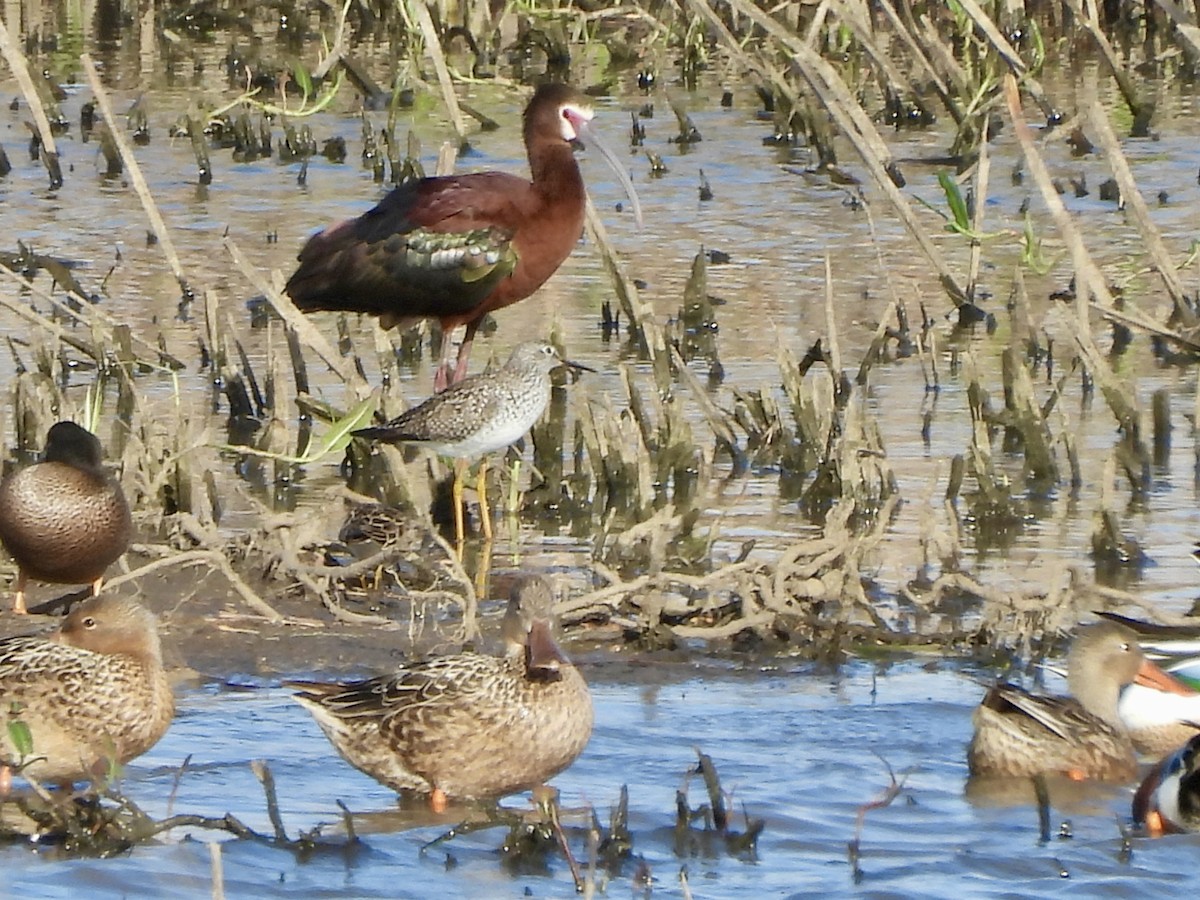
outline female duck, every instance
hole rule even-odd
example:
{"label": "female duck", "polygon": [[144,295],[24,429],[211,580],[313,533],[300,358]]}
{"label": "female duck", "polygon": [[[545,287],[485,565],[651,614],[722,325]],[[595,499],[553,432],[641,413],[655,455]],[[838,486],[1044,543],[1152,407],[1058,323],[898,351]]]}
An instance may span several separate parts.
{"label": "female duck", "polygon": [[1129,781],[1137,773],[1133,743],[1117,712],[1120,689],[1133,682],[1146,662],[1133,631],[1108,620],[1080,629],[1068,656],[1068,685],[1073,697],[1035,695],[1010,684],[997,685],[989,691],[974,714],[975,733],[968,750],[968,767],[973,776],[1028,777],[1042,773],[1115,782]]}
{"label": "female duck", "polygon": [[90,584],[97,594],[106,568],[126,551],[132,536],[132,519],[119,482],[103,468],[101,444],[95,436],[75,423],[63,421],[50,427],[43,461],[11,473],[0,482],[0,540],[19,566],[13,612],[26,613],[25,591],[28,578],[56,584]]}
{"label": "female duck", "polygon": [[341,684],[298,682],[296,699],[308,709],[344,760],[396,791],[428,794],[434,810],[444,810],[447,797],[466,799],[500,796],[537,786],[566,768],[579,756],[589,740],[593,722],[592,702],[584,679],[557,646],[551,632],[553,594],[546,579],[534,576],[515,585],[503,626],[510,653],[503,658],[466,654],[431,659],[370,680]]}
{"label": "female duck", "polygon": [[42,781],[66,782],[106,776],[113,763],[123,764],[145,752],[164,734],[174,714],[174,697],[162,665],[161,646],[154,615],[128,598],[106,596],[87,599],[69,614],[58,631],[49,637],[23,636],[0,640],[0,768],[6,778],[14,769]]}

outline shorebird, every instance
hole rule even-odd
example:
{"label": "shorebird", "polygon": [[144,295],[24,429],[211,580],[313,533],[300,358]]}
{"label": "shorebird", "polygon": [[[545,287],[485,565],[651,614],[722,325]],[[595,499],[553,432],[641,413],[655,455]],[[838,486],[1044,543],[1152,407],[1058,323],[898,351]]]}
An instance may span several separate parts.
{"label": "shorebird", "polygon": [[554,346],[544,341],[530,341],[518,345],[504,366],[472,376],[452,385],[383,425],[353,431],[354,436],[389,443],[418,443],[441,455],[455,458],[453,497],[457,543],[461,546],[464,532],[462,517],[462,475],[467,459],[482,458],[478,484],[481,517],[486,540],[492,537],[490,514],[486,499],[486,455],[508,446],[524,436],[544,412],[550,400],[552,371],[561,366],[584,371],[594,371],[585,366],[562,358]]}

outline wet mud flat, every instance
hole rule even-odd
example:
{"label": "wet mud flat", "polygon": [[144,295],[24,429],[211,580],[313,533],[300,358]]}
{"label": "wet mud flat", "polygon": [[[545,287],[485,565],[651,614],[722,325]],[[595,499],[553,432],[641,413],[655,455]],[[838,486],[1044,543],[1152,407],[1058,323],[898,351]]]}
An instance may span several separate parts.
{"label": "wet mud flat", "polygon": [[[132,766],[122,787],[157,817],[172,807],[273,829],[249,760],[267,756],[287,832],[345,828],[336,803],[390,813],[394,797],[343,765],[278,684],[282,676],[369,674],[424,654],[493,647],[506,581],[527,568],[556,576],[567,646],[596,686],[599,727],[588,752],[555,783],[604,820],[628,783],[630,832],[658,891],[714,896],[866,891],[931,892],[930,872],[948,872],[978,892],[1124,889],[1191,877],[1194,837],[1127,841],[1128,792],[1099,790],[1053,808],[1071,826],[1045,842],[1032,805],[993,805],[962,790],[971,709],[996,669],[1054,658],[1069,630],[1101,607],[1183,622],[1195,599],[1195,287],[1187,280],[1196,201],[1194,46],[1166,8],[1107,4],[1096,22],[1058,5],[1002,14],[895,7],[831,10],[690,4],[678,11],[521,10],[492,23],[483,7],[466,11],[478,55],[434,8],[435,40],[391,9],[352,12],[343,69],[289,99],[287,118],[241,95],[247,82],[281,105],[276,53],[294,50],[314,69],[336,12],[169,9],[140,29],[131,10],[103,3],[82,20],[55,6],[4,12],[32,71],[64,83],[61,188],[42,146],[29,158],[30,92],[3,76],[17,104],[0,113],[0,143],[18,165],[0,180],[0,203],[16,237],[3,291],[13,459],[27,462],[55,418],[92,418],[132,498],[141,540],[110,589],[133,592],[160,615],[184,710],[165,741]],[[546,331],[599,372],[555,393],[550,414],[490,485],[500,538],[453,560],[437,503],[447,466],[426,454],[374,454],[348,440],[348,429],[428,394],[439,335],[385,336],[366,318],[274,316],[264,304],[312,230],[370,207],[404,164],[405,127],[426,141],[409,155],[429,166],[440,141],[471,142],[457,169],[522,171],[517,83],[551,72],[589,87],[611,135],[631,116],[629,162],[651,226],[639,233],[608,178],[585,158],[585,176],[607,235],[594,229],[540,294],[498,314],[476,348],[476,364]],[[575,890],[556,850],[536,876],[504,868],[492,828],[419,853],[443,827],[401,822],[364,836],[365,849],[303,855],[248,838],[215,851],[172,835],[102,869],[92,859],[22,860],[13,883],[55,890],[114,879],[113,893],[154,892],[170,875],[209,897],[218,870],[228,892],[369,895],[394,889],[395,865],[414,876],[413,897],[459,886],[464,893]],[[346,482],[362,500],[394,503],[413,532],[395,546],[352,550],[340,538]],[[696,748],[715,761],[741,834],[763,821],[753,854],[698,817],[680,828],[675,789],[689,783],[688,810],[705,804]],[[453,73],[504,78],[458,81],[454,92],[501,124],[495,133],[458,118],[432,70],[440,47]],[[165,224],[154,227],[115,137],[126,136]],[[392,118],[386,111],[395,74],[423,76]],[[613,876],[644,892],[646,876],[632,857]],[[84,107],[106,91],[115,114]]]}

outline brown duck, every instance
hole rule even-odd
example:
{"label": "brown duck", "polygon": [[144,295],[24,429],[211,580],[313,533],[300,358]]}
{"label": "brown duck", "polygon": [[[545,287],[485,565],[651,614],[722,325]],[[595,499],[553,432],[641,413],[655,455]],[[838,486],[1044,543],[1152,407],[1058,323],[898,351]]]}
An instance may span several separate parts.
{"label": "brown duck", "polygon": [[974,715],[975,733],[968,749],[968,766],[972,776],[1028,777],[1039,774],[1061,774],[1072,778],[1119,782],[1131,780],[1137,772],[1133,742],[1117,711],[1121,688],[1135,681],[1143,667],[1151,665],[1144,658],[1135,633],[1122,625],[1105,621],[1080,629],[1068,655],[1068,685],[1073,697],[1036,695],[1007,683],[990,688]]}
{"label": "brown duck", "polygon": [[428,794],[434,810],[443,810],[448,797],[468,799],[500,796],[537,786],[566,768],[580,755],[589,740],[593,722],[592,702],[584,679],[555,643],[551,631],[553,595],[548,581],[535,575],[515,585],[503,625],[509,653],[501,658],[468,653],[433,659],[402,668],[392,674],[346,684],[298,682],[296,699],[307,708],[345,761],[396,791]]}
{"label": "brown duck", "polygon": [[25,614],[25,590],[29,578],[56,584],[91,584],[94,594],[99,592],[105,570],[127,550],[132,534],[132,522],[128,505],[118,481],[103,468],[101,444],[95,436],[75,423],[62,421],[49,428],[43,461],[7,475],[0,483],[0,540],[19,566],[13,612]]}
{"label": "brown duck", "polygon": [[67,782],[106,775],[111,763],[124,764],[152,747],[166,730],[174,714],[174,698],[162,664],[160,641],[154,615],[130,599],[107,596],[90,598],[75,608],[52,636],[21,636],[0,640],[0,766],[6,779],[14,768],[41,781]]}

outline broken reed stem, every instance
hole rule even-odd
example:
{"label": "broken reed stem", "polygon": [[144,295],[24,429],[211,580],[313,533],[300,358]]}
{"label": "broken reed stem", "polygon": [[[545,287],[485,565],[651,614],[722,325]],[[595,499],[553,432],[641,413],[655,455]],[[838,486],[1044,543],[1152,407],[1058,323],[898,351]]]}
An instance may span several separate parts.
{"label": "broken reed stem", "polygon": [[987,206],[990,168],[990,159],[986,129],[980,133],[978,144],[978,156],[976,164],[976,184],[974,193],[975,199],[971,226],[970,251],[967,285],[968,295],[972,302],[977,301],[978,279],[982,253],[982,235]]}
{"label": "broken reed stem", "polygon": [[693,372],[688,367],[676,346],[672,344],[668,349],[680,378],[690,389],[693,397],[707,421],[717,442],[727,448],[731,455],[736,457],[738,452],[736,435],[731,424],[732,418],[718,408]]}
{"label": "broken reed stem", "polygon": [[354,0],[345,0],[339,12],[334,34],[329,46],[329,51],[313,71],[312,76],[315,81],[323,80],[327,74],[335,68],[341,60],[348,44],[346,33],[346,21],[349,10]]}
{"label": "broken reed stem", "polygon": [[80,62],[103,118],[128,172],[131,183],[140,200],[169,267],[184,294],[190,294],[190,290],[164,220],[163,220],[136,159],[122,129],[118,127],[107,92],[101,83],[90,54],[85,52],[80,55]]}
{"label": "broken reed stem", "polygon": [[[77,306],[65,302],[4,265],[0,263],[0,273],[10,278],[23,289],[53,305],[59,312],[83,324],[92,332],[102,331],[106,342],[114,342],[113,331],[122,325],[86,298],[73,291],[67,291],[67,297],[74,300]],[[101,365],[105,362],[103,348],[86,343],[68,333],[57,323],[42,316],[32,309],[0,292],[0,304],[10,309],[22,318],[53,336],[58,340],[84,353]],[[185,364],[162,348],[130,332],[130,342],[141,346],[146,356],[137,361],[156,360],[161,364],[172,368],[183,369]]]}
{"label": "broken reed stem", "polygon": [[431,16],[424,0],[417,0],[407,6],[416,19],[424,40],[427,54],[431,57],[447,109],[460,142],[467,138],[467,125],[458,101],[442,47]]}
{"label": "broken reed stem", "polygon": [[141,577],[161,568],[195,564],[203,562],[220,571],[247,605],[274,625],[288,621],[256,593],[233,569],[227,557],[217,549],[205,549],[178,552],[106,581],[106,587],[114,587]]}
{"label": "broken reed stem", "polygon": [[660,390],[665,390],[670,384],[670,370],[665,336],[654,316],[652,307],[641,299],[639,292],[614,251],[605,227],[589,197],[586,202],[586,223],[588,231],[599,248],[604,266],[608,272],[622,309],[638,337],[643,351],[651,361]]}
{"label": "broken reed stem", "polygon": [[832,271],[830,254],[826,253],[824,260],[825,266],[825,310],[827,341],[830,366],[835,385],[841,381],[841,372],[840,347],[837,335],[837,327],[834,306]]}
{"label": "broken reed stem", "polygon": [[251,770],[262,785],[265,795],[268,817],[273,829],[275,840],[283,844],[290,842],[282,821],[273,774],[264,760],[251,760]]}
{"label": "broken reed stem", "polygon": [[[891,175],[894,165],[887,147],[864,110],[833,67],[802,39],[790,33],[775,19],[760,10],[747,0],[730,0],[730,7],[762,29],[787,52],[828,113],[857,152],[879,188],[888,198],[908,231],[936,271],[939,282],[953,304],[957,306],[965,301],[966,294],[951,272],[938,248],[917,218],[908,199],[898,188]],[[689,0],[690,4],[704,16],[734,59],[761,73],[795,103],[799,103],[796,93],[776,68],[746,53],[741,44],[729,31],[707,0]]]}
{"label": "broken reed stem", "polygon": [[1089,329],[1087,316],[1090,296],[1096,295],[1104,311],[1116,305],[1104,277],[1086,249],[1080,232],[1054,187],[1046,165],[1037,149],[1031,129],[1024,120],[1017,81],[1011,73],[1004,77],[1004,91],[1007,109],[1030,174],[1034,179],[1057,227],[1070,251],[1076,276],[1075,313],[1072,318],[1073,335],[1090,370],[1100,386],[1115,416],[1130,438],[1137,435],[1138,412],[1135,397],[1120,383],[1095,345]]}
{"label": "broken reed stem", "polygon": [[[56,340],[79,351],[95,361],[98,365],[103,363],[104,355],[101,349],[70,334],[60,325],[42,316],[6,292],[0,292],[0,305],[10,310],[20,318],[46,332]],[[6,276],[23,288],[33,291],[44,297],[49,297],[21,275],[0,263],[0,273]]]}
{"label": "broken reed stem", "polygon": [[1085,115],[1103,151],[1119,187],[1120,193],[1139,228],[1145,249],[1171,297],[1176,314],[1184,327],[1191,328],[1197,324],[1197,317],[1187,299],[1186,293],[1172,259],[1165,246],[1160,233],[1152,221],[1144,199],[1140,193],[1119,142],[1100,103],[1094,100],[1088,108]]}
{"label": "broken reed stem", "polygon": [[264,279],[259,271],[248,262],[237,245],[229,238],[225,238],[222,242],[238,268],[251,284],[264,295],[288,327],[296,331],[302,343],[315,351],[325,363],[360,400],[368,396],[373,390],[358,373],[351,362],[342,358],[326,337],[308,318],[303,315],[278,287]]}
{"label": "broken reed stem", "polygon": [[1132,80],[1122,65],[1112,45],[1104,33],[1097,18],[1098,9],[1094,3],[1087,3],[1086,8],[1077,0],[1065,0],[1065,3],[1074,13],[1080,26],[1089,33],[1109,68],[1118,86],[1120,92],[1135,120],[1142,118],[1144,109]]}
{"label": "broken reed stem", "polygon": [[905,25],[889,0],[878,0],[878,5],[890,22],[895,32],[901,39],[907,48],[911,58],[917,63],[925,79],[932,87],[956,124],[961,124],[964,118],[964,114],[960,104],[954,94],[947,85],[923,48]]}
{"label": "broken reed stem", "polygon": [[975,0],[958,0],[962,10],[982,32],[995,51],[999,54],[1005,63],[1015,75],[1023,75],[1026,70],[1026,65],[1017,52],[997,27],[992,19],[984,11]]}
{"label": "broken reed stem", "polygon": [[1195,56],[1200,56],[1200,29],[1194,24],[1193,17],[1181,5],[1169,0],[1156,0],[1156,5],[1171,19],[1176,33],[1188,45]]}
{"label": "broken reed stem", "polygon": [[0,53],[8,65],[30,109],[45,158],[44,160],[51,178],[51,187],[56,188],[62,185],[61,167],[58,162],[58,154],[49,121],[33,81],[30,76],[24,55],[18,46],[14,44],[3,20],[0,18]]}

